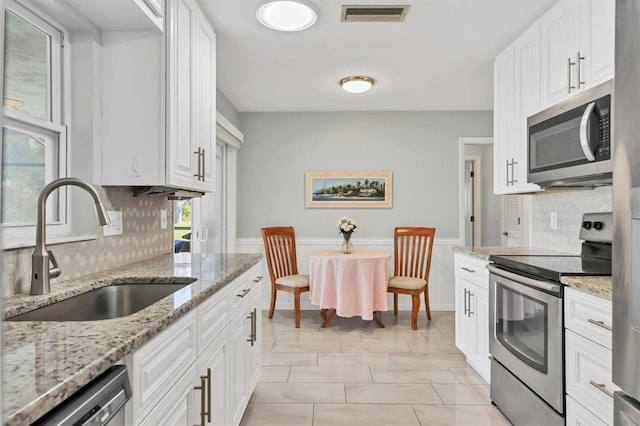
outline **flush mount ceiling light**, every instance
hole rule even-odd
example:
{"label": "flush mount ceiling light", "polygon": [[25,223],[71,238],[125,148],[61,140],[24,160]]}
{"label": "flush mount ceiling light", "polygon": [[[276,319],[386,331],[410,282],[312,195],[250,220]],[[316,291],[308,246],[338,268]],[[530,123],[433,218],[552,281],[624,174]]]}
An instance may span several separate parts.
{"label": "flush mount ceiling light", "polygon": [[339,83],[342,88],[346,91],[352,93],[362,93],[368,91],[372,87],[374,83],[374,79],[370,77],[364,76],[352,76],[341,79]]}
{"label": "flush mount ceiling light", "polygon": [[316,22],[317,16],[316,10],[309,4],[305,2],[288,0],[277,0],[264,3],[259,7],[256,13],[256,17],[260,23],[267,27],[275,30],[288,32],[304,30],[310,27]]}

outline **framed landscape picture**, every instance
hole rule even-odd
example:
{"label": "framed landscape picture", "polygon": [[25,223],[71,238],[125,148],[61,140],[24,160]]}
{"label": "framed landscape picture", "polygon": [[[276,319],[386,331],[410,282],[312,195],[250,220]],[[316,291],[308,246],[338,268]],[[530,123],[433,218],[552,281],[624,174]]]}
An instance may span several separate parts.
{"label": "framed landscape picture", "polygon": [[311,171],[305,173],[305,207],[310,208],[392,208],[392,172],[388,171]]}

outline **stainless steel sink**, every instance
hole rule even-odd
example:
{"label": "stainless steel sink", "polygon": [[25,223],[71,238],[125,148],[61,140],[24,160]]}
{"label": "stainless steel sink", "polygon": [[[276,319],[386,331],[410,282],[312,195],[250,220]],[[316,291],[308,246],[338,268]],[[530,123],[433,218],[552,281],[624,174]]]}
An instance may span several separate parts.
{"label": "stainless steel sink", "polygon": [[136,284],[115,284],[99,288],[23,314],[8,318],[7,321],[91,321],[117,318],[127,316],[139,311],[189,285],[184,283],[176,284],[144,283]]}

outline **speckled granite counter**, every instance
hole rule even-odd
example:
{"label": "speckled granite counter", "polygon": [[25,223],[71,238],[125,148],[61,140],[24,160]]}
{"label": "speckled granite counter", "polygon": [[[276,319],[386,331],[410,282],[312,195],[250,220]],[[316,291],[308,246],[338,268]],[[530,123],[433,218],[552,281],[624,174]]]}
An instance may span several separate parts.
{"label": "speckled granite counter", "polygon": [[261,254],[206,255],[206,257],[185,253],[164,256],[118,268],[106,273],[94,274],[61,283],[52,283],[52,293],[42,296],[17,295],[4,298],[4,318],[10,317],[92,289],[108,285],[125,279],[129,282],[183,282],[190,277],[196,278],[195,282],[185,288],[191,291],[180,291],[181,299],[170,296],[132,315],[115,319],[86,322],[19,322],[3,321],[2,375],[3,383],[3,423],[7,425],[30,424],[129,353],[141,346],[166,327],[260,261]]}
{"label": "speckled granite counter", "polygon": [[589,276],[566,276],[561,278],[561,282],[568,286],[601,296],[611,299],[612,295],[612,281],[610,276],[605,277]]}
{"label": "speckled granite counter", "polygon": [[568,254],[566,253],[545,249],[529,247],[516,247],[494,246],[457,246],[459,247],[453,247],[453,251],[475,257],[482,260],[489,260],[489,256],[494,255],[555,255]]}

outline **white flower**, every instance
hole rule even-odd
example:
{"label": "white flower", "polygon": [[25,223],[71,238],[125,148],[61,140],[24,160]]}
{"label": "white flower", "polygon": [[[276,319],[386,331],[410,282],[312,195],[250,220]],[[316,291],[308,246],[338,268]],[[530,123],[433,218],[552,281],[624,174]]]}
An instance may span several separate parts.
{"label": "white flower", "polygon": [[343,216],[343,217],[339,219],[337,226],[339,229],[340,233],[345,233],[349,234],[353,232],[357,227],[357,224],[355,220],[347,216]]}

